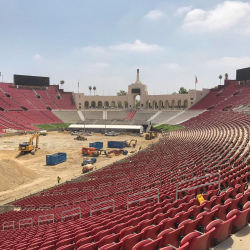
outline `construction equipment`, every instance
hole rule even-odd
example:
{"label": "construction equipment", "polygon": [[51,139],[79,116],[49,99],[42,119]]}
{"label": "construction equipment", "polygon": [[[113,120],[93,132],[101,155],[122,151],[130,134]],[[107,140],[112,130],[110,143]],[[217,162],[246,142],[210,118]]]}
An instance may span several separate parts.
{"label": "construction equipment", "polygon": [[[19,150],[21,154],[30,153],[33,155],[34,155],[36,150],[38,149],[39,137],[40,134],[38,133],[34,134],[30,137],[30,138],[29,142],[24,142],[20,144],[19,145]],[[33,141],[35,137],[36,139],[36,145],[33,145]]]}
{"label": "construction equipment", "polygon": [[45,136],[47,135],[47,130],[43,130],[39,131],[39,134]]}
{"label": "construction equipment", "polygon": [[88,139],[81,135],[78,135],[75,139],[74,137],[74,140],[85,141]]}
{"label": "construction equipment", "polygon": [[123,154],[124,150],[112,150],[108,152],[108,155],[113,154],[116,156],[118,156],[122,154]]}
{"label": "construction equipment", "polygon": [[92,164],[86,164],[88,165],[84,165],[82,169],[82,173],[86,173],[92,171],[93,171],[94,167]]}
{"label": "construction equipment", "polygon": [[[131,143],[132,145],[134,149],[137,144],[137,140],[136,139],[132,139],[132,140],[129,141],[131,142],[127,141],[126,142],[126,147],[131,147]],[[132,142],[136,142],[134,143],[132,144]]]}
{"label": "construction equipment", "polygon": [[115,132],[116,131],[112,131],[110,132],[105,133],[105,136],[118,136],[120,134]]}
{"label": "construction equipment", "polygon": [[83,146],[82,151],[83,156],[98,157],[99,155],[99,153],[97,149],[93,147],[87,148],[89,147],[84,147]]}
{"label": "construction equipment", "polygon": [[85,158],[82,163],[81,166],[86,166],[84,165],[92,164],[93,166],[94,162],[95,164],[97,160],[95,159],[97,158],[93,158],[89,159]]}
{"label": "construction equipment", "polygon": [[151,131],[150,131],[146,134],[145,139],[145,140],[149,140],[154,139],[157,137],[157,133],[155,133]]}

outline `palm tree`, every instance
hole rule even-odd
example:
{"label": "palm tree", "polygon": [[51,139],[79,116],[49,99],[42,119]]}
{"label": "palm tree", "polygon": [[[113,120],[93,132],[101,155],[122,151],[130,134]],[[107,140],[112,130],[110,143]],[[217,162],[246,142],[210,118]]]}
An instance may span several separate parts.
{"label": "palm tree", "polygon": [[228,73],[225,73],[225,80],[228,80]]}
{"label": "palm tree", "polygon": [[220,82],[220,86],[221,84],[222,75],[219,75]]}
{"label": "palm tree", "polygon": [[93,88],[94,92],[94,96],[95,94],[96,87],[94,86]]}
{"label": "palm tree", "polygon": [[61,87],[64,85],[65,81],[63,80],[60,81]]}
{"label": "palm tree", "polygon": [[89,86],[90,94],[91,96],[91,92],[92,88],[93,87]]}

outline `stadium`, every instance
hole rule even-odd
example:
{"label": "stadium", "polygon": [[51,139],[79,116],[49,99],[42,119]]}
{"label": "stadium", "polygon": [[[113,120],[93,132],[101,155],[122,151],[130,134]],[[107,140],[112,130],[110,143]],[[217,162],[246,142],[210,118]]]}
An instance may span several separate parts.
{"label": "stadium", "polygon": [[[65,92],[56,85],[49,85],[49,78],[14,75],[14,84],[0,83],[1,135],[1,213],[0,218],[2,229],[0,236],[1,249],[204,249],[216,246],[243,228],[248,224],[250,210],[249,173],[249,116],[250,88],[248,82],[250,78],[250,68],[237,70],[235,80],[225,80],[224,84],[212,89],[190,90],[185,94],[151,96],[146,92],[147,86],[140,82],[138,69],[136,82],[128,86],[128,94],[119,99],[115,96],[86,96],[82,93]],[[126,150],[128,154],[109,157],[100,154],[92,171],[81,174],[81,148],[96,140],[109,145],[109,137],[104,135],[110,131],[115,131],[121,133],[114,140],[131,141],[136,140],[132,151]],[[32,136],[42,132],[45,127],[47,136],[41,137],[34,153],[17,151],[18,144]],[[51,165],[44,159],[57,151],[67,153],[67,159]],[[88,142],[74,141],[70,131],[95,132],[88,138]],[[135,97],[142,94],[140,106],[135,107]],[[165,125],[176,127],[171,131],[163,129]],[[57,174],[62,179],[62,183],[55,184]],[[145,134],[156,136],[146,140]],[[96,106],[100,101],[106,104]],[[119,106],[120,100],[125,105]]]}
{"label": "stadium", "polygon": [[191,1],[158,0],[152,1],[139,0],[135,1],[120,0],[82,1],[54,0],[50,1],[2,0],[0,19],[0,104],[0,250],[226,250],[248,250],[250,238],[250,77],[249,30],[250,2],[241,0]]}

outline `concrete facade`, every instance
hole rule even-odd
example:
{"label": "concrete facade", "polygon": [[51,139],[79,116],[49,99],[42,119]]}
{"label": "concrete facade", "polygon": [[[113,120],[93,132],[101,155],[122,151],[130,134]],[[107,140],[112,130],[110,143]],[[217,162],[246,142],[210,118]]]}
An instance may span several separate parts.
{"label": "concrete facade", "polygon": [[[137,79],[135,83],[128,86],[128,94],[124,96],[87,96],[82,93],[73,93],[73,96],[77,109],[80,110],[92,108],[97,109],[102,109],[111,108],[115,109],[140,110],[177,110],[186,109],[190,107],[199,101],[211,91],[209,89],[197,90],[189,90],[187,94],[180,94],[158,95],[149,95],[147,90],[147,86],[141,83],[139,77],[139,70],[137,70]],[[136,107],[136,97],[138,94],[140,97],[140,107]]]}

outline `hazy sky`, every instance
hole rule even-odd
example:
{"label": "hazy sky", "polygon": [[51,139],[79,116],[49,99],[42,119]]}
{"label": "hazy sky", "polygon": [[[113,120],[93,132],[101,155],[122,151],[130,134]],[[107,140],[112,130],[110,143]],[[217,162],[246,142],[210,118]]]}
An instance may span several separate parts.
{"label": "hazy sky", "polygon": [[80,92],[89,93],[88,86],[96,86],[98,95],[115,95],[120,89],[127,90],[127,85],[136,81],[136,69],[140,68],[140,79],[142,83],[147,84],[149,94],[163,94],[175,92],[182,86],[193,89],[196,74],[198,79],[197,89],[213,87],[219,83],[218,75],[228,73],[230,79],[235,79],[235,72],[236,68],[250,67],[250,1],[182,0],[98,0],[0,0],[0,71],[4,76],[4,82],[13,82],[13,74],[22,74],[44,76],[49,76],[52,84],[58,84],[61,79],[65,81],[65,90],[77,92],[78,78],[80,82]]}

